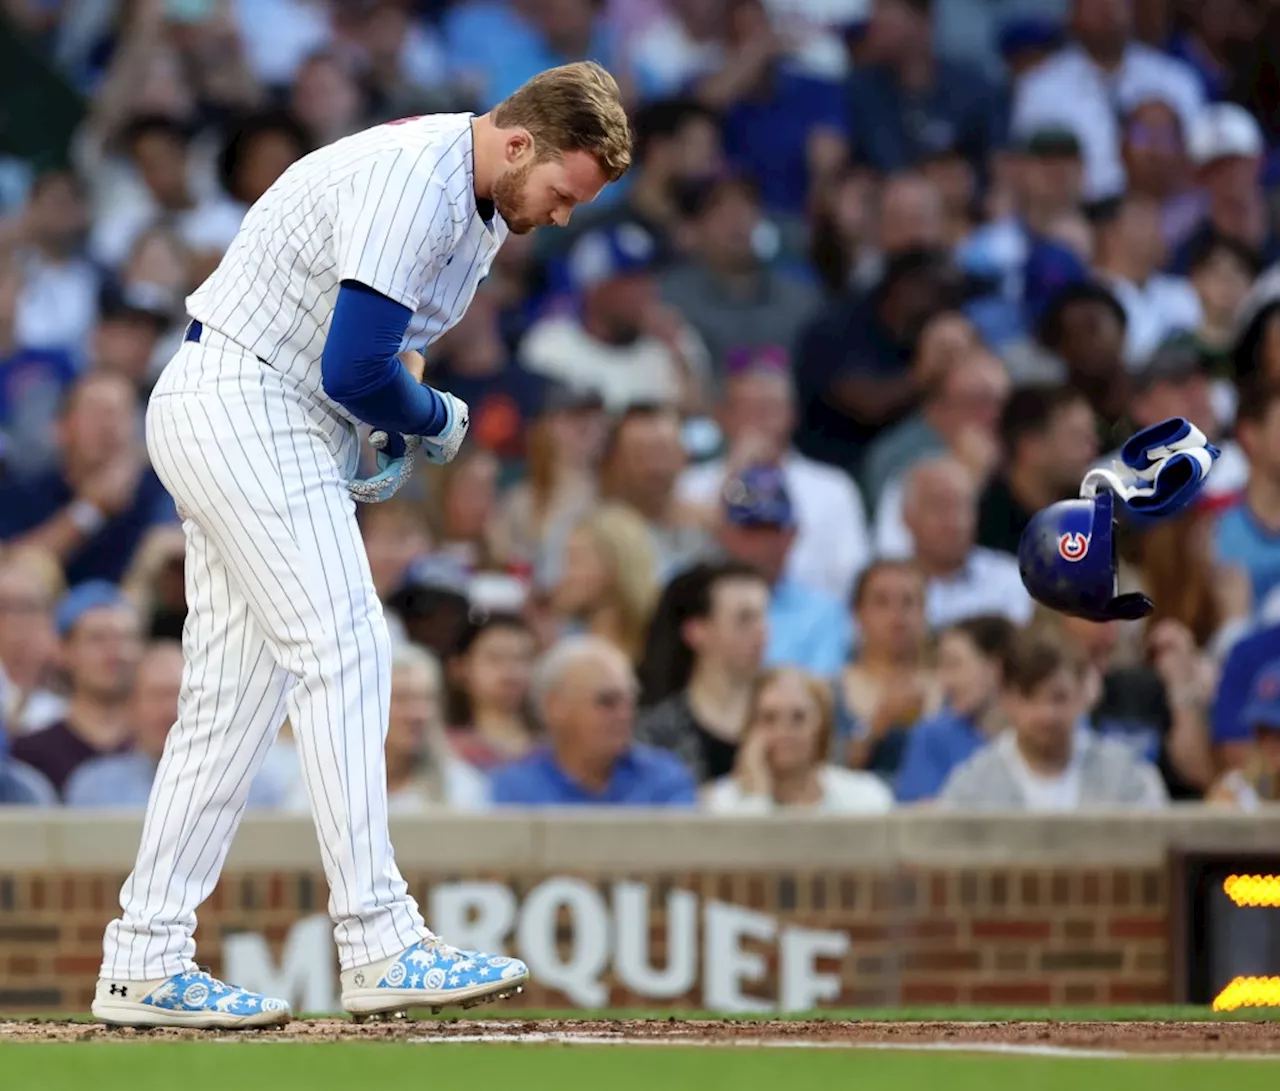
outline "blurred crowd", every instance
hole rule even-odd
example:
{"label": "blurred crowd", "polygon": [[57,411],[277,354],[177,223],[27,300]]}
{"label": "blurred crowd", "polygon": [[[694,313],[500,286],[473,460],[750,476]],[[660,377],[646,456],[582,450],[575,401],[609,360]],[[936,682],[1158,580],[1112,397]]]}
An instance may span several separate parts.
{"label": "blurred crowd", "polygon": [[[875,814],[903,805],[1030,811],[1161,807],[1180,799],[1251,809],[1280,795],[1280,2],[1254,0],[0,0],[0,48],[21,67],[26,107],[74,102],[67,127],[0,124],[0,802],[142,807],[177,708],[189,582],[179,516],[147,463],[141,421],[148,391],[183,335],[185,298],[216,265],[249,206],[299,157],[365,126],[424,111],[485,111],[540,69],[595,58],[617,75],[634,116],[635,167],[567,227],[509,239],[463,322],[428,350],[427,380],[470,403],[471,437],[454,464],[424,468],[395,499],[357,512],[396,649],[386,758],[393,809],[602,804]],[[1097,624],[1044,613],[1024,593],[1013,553],[1031,513],[1067,496],[1135,430],[1175,414],[1193,420],[1222,450],[1202,504],[1173,523],[1121,535],[1121,590],[1147,591],[1157,611],[1144,622]],[[307,808],[288,723],[254,786],[253,808]]]}

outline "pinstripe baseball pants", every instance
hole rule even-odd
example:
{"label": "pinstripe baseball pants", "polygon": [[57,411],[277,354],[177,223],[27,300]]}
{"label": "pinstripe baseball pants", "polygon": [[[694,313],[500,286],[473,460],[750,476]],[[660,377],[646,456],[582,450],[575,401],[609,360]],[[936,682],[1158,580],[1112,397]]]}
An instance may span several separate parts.
{"label": "pinstripe baseball pants", "polygon": [[207,329],[200,343],[184,342],[158,383],[147,410],[147,442],[154,468],[176,501],[185,529],[187,617],[182,639],[186,661],[179,710],[151,791],[137,862],[121,893],[122,916],[107,926],[102,976],[140,981],[161,978],[194,968],[196,908],[212,893],[242,814],[250,786],[287,713],[295,734],[330,891],[329,908],[342,969],[393,956],[429,933],[394,861],[389,837],[384,752],[390,685],[389,636],[345,484],[359,457],[355,429],[240,347]]}

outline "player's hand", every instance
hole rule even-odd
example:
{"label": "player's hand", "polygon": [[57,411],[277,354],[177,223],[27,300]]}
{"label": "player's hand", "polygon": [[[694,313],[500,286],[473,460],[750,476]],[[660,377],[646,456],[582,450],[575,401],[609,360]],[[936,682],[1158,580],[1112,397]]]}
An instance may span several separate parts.
{"label": "player's hand", "polygon": [[768,796],[772,794],[772,780],[765,751],[765,739],[762,733],[757,731],[749,736],[739,748],[735,763],[735,775],[741,786],[745,796]]}
{"label": "player's hand", "polygon": [[[421,443],[420,437],[389,437],[387,432],[379,430],[370,435],[370,444],[377,453],[377,473],[370,477],[356,480],[348,483],[348,492],[355,501],[362,503],[379,503],[391,498],[400,490],[411,475]],[[396,453],[392,453],[392,439]]]}
{"label": "player's hand", "polygon": [[892,681],[885,686],[880,696],[874,713],[870,718],[869,730],[873,737],[879,737],[895,727],[913,724],[923,713],[927,695],[923,686],[917,678],[911,676],[896,682]]}
{"label": "player's hand", "polygon": [[125,510],[134,499],[142,471],[142,460],[132,451],[113,460],[90,476],[79,491],[78,498],[88,501],[108,517],[116,515]]}
{"label": "player's hand", "polygon": [[450,462],[455,458],[467,434],[469,427],[469,408],[467,403],[447,392],[437,391],[444,402],[447,415],[446,424],[436,436],[422,437],[421,453],[427,461],[440,465]]}

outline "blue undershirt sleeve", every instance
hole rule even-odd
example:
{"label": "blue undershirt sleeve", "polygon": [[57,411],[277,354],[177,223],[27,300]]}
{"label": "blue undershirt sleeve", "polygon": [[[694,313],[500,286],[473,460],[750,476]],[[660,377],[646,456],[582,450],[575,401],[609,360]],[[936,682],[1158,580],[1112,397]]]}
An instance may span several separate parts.
{"label": "blue undershirt sleeve", "polygon": [[412,315],[407,307],[356,281],[342,281],[322,357],[322,379],[325,393],[370,427],[406,435],[436,436],[448,420],[444,402],[436,391],[417,382],[396,358]]}

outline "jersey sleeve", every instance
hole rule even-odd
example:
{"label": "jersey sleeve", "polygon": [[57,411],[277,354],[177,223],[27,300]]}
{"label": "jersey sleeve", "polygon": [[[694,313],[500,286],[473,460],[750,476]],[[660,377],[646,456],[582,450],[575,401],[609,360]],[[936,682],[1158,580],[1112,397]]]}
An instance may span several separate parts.
{"label": "jersey sleeve", "polygon": [[431,277],[449,260],[459,219],[449,184],[454,176],[449,154],[445,150],[397,148],[372,156],[367,169],[358,173],[339,193],[335,229],[338,280],[355,280],[415,311]]}

